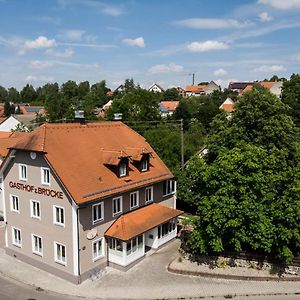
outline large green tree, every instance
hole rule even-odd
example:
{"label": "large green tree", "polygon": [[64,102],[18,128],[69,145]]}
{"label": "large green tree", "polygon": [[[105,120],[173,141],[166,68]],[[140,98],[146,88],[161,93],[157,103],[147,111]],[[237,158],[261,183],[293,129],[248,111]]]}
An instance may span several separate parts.
{"label": "large green tree", "polygon": [[230,119],[221,113],[213,120],[212,131],[208,138],[208,154],[194,157],[189,163],[179,183],[179,199],[183,200],[196,210],[199,219],[191,236],[190,243],[191,250],[196,253],[220,252],[224,250],[233,250],[237,251],[246,250],[256,251],[277,256],[280,260],[287,263],[291,261],[294,255],[300,251],[300,204],[299,183],[299,151],[298,132],[291,118],[288,114],[288,107],[275,96],[264,90],[254,90],[244,94],[236,106],[236,110]]}
{"label": "large green tree", "polygon": [[32,85],[27,84],[21,91],[20,94],[22,102],[27,102],[31,103],[36,101],[37,97],[37,94],[35,90]]}

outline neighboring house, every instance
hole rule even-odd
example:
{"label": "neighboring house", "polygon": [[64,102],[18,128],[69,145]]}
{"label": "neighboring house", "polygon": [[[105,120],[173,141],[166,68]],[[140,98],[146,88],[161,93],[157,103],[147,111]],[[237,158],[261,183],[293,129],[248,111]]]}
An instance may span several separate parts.
{"label": "neighboring house", "polygon": [[45,110],[43,106],[36,106],[24,105],[20,105],[19,107],[22,114],[27,115],[32,115],[36,116],[36,114],[38,114],[44,116],[45,114]]}
{"label": "neighboring house", "polygon": [[179,101],[161,101],[160,104],[160,113],[162,117],[172,116],[178,106],[179,105]]}
{"label": "neighboring house", "polygon": [[182,87],[179,86],[175,89],[177,89],[178,93],[181,97],[185,97],[186,96],[186,92]]}
{"label": "neighboring house", "polygon": [[186,86],[185,91],[186,97],[195,96],[208,95],[214,92],[215,91],[219,91],[222,89],[213,81],[212,80],[209,84],[205,85],[194,85]]}
{"label": "neighboring house", "polygon": [[253,85],[256,83],[252,82],[230,82],[228,86],[228,90],[230,91],[234,91],[239,93],[243,91],[248,85]]}
{"label": "neighboring house", "polygon": [[2,131],[11,132],[11,131],[16,129],[18,126],[23,125],[26,127],[24,128],[28,130],[31,128],[35,127],[34,121],[35,121],[36,116],[35,114],[31,114],[25,115],[19,114],[17,115],[12,115],[0,123],[0,131]]}
{"label": "neighboring house", "polygon": [[155,83],[156,84],[152,84],[148,89],[148,91],[158,93],[163,93],[165,90],[159,85]]}
{"label": "neighboring house", "polygon": [[176,218],[184,212],[176,210],[175,182],[173,175],[143,137],[121,122],[101,122],[88,124],[44,124],[11,147],[8,155],[2,165],[1,170],[4,180],[4,194],[6,231],[5,237],[6,253],[19,259],[77,284],[108,266],[126,270],[141,260],[149,249],[157,249],[177,236]]}
{"label": "neighboring house", "polygon": [[[8,148],[14,144],[22,138],[27,133],[21,132],[2,132],[1,130],[0,135],[0,166],[6,157],[9,151],[9,149]],[[2,199],[3,183],[1,179],[0,181],[0,215],[3,216],[3,211],[4,213],[3,206],[3,197]]]}
{"label": "neighboring house", "polygon": [[104,118],[107,111],[108,110],[111,108],[113,101],[114,100],[110,100],[104,105],[103,106],[98,112],[97,115],[98,118]]}
{"label": "neighboring house", "polygon": [[279,98],[281,97],[281,92],[283,84],[283,82],[282,81],[278,81],[276,82],[255,82],[254,84],[248,85],[245,88],[240,94],[247,91],[251,91],[255,85],[259,85],[264,87]]}
{"label": "neighboring house", "polygon": [[234,105],[235,105],[234,101],[230,98],[229,97],[221,104],[222,105],[218,108],[224,110],[225,112],[230,113],[234,111]]}

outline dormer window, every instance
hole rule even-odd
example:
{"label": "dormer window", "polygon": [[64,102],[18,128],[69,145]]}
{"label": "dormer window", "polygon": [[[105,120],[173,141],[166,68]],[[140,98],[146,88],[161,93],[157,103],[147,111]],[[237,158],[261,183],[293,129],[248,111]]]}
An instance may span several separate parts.
{"label": "dormer window", "polygon": [[140,170],[141,172],[145,172],[149,170],[149,155],[143,155],[143,156],[140,162]]}
{"label": "dormer window", "polygon": [[119,165],[119,177],[124,177],[128,175],[128,164],[127,160],[122,160]]}

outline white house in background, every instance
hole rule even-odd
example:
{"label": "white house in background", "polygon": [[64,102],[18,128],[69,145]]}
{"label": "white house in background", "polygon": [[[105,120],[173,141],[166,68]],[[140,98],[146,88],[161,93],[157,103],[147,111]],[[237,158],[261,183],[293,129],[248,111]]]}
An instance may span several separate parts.
{"label": "white house in background", "polygon": [[165,91],[161,86],[155,83],[156,84],[152,84],[148,89],[148,91],[157,93],[161,93]]}
{"label": "white house in background", "polygon": [[160,113],[162,117],[172,116],[178,106],[179,105],[179,101],[161,101],[160,104]]}
{"label": "white house in background", "polygon": [[209,84],[205,85],[196,85],[186,86],[185,92],[187,97],[194,96],[208,95],[214,92],[215,91],[219,91],[222,89],[213,81],[212,80]]}
{"label": "white house in background", "polygon": [[24,115],[20,114],[22,115],[12,115],[0,123],[0,131],[9,132],[16,129],[18,126],[23,125],[29,130],[30,127],[33,127],[36,116],[35,115],[27,114],[29,115]]}

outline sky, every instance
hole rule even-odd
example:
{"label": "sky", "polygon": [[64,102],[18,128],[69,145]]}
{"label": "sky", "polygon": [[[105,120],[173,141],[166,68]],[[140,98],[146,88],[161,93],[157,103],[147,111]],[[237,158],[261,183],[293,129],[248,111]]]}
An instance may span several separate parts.
{"label": "sky", "polygon": [[150,0],[105,0],[0,0],[0,85],[8,88],[12,86],[21,89],[28,83],[36,87],[52,82],[62,83],[68,80],[98,82],[106,79],[107,86],[113,89],[120,85],[127,78],[132,78],[145,89],[156,82],[166,89],[175,86],[185,86],[192,83],[192,74],[195,73],[195,83],[213,80],[225,88],[230,81],[241,81],[262,80],[275,74],[281,77],[289,78],[291,74],[299,72],[300,68],[300,0]]}

